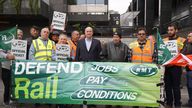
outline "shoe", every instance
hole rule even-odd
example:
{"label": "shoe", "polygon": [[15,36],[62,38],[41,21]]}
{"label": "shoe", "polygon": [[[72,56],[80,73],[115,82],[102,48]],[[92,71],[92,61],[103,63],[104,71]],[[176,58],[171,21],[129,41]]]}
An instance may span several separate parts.
{"label": "shoe", "polygon": [[9,106],[9,102],[3,102],[3,105],[7,106],[8,104]]}
{"label": "shoe", "polygon": [[3,102],[2,105],[4,108],[9,108],[9,103],[7,102]]}
{"label": "shoe", "polygon": [[192,104],[188,103],[187,103],[181,106],[185,107],[192,107]]}
{"label": "shoe", "polygon": [[169,105],[165,105],[165,108],[171,108],[173,107]]}

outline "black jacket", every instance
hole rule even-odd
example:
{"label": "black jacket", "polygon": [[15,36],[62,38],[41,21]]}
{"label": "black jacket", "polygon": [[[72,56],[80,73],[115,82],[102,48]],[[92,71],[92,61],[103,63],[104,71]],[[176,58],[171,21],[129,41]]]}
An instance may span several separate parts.
{"label": "black jacket", "polygon": [[126,61],[127,63],[128,59],[128,54],[130,51],[130,50],[127,45],[121,42],[121,43],[117,45],[115,44],[113,43],[115,42],[107,42],[109,43],[105,44],[103,49],[102,54],[104,57],[106,61],[119,62],[124,62]]}
{"label": "black jacket", "polygon": [[33,40],[37,39],[38,37],[31,36],[25,40],[27,40],[27,60],[29,59],[29,55],[28,57],[29,53],[29,50]]}
{"label": "black jacket", "polygon": [[[181,53],[185,55],[189,55],[192,54],[192,43],[189,43],[187,39],[184,43],[183,50],[182,48]],[[186,69],[188,72],[190,70],[187,66]]]}
{"label": "black jacket", "polygon": [[192,43],[189,43],[187,39],[184,43],[183,49],[181,51],[182,54],[187,55],[192,54]]}
{"label": "black jacket", "polygon": [[99,40],[95,39],[92,39],[92,42],[90,50],[88,51],[86,47],[85,39],[78,41],[76,52],[76,61],[100,61],[100,60],[101,44]]}

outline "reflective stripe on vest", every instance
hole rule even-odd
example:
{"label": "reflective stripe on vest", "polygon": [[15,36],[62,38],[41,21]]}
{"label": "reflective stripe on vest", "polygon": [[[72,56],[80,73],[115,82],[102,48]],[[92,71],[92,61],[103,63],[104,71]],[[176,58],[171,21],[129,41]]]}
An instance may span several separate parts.
{"label": "reflective stripe on vest", "polygon": [[141,49],[138,44],[137,46],[136,44],[136,46],[132,48],[132,62],[135,63],[152,63],[153,62],[153,58],[151,57],[153,57],[154,47],[153,43],[149,40],[147,40],[146,44],[143,49],[142,51]]}
{"label": "reflective stripe on vest", "polygon": [[47,45],[45,46],[41,39],[37,38],[39,39],[33,40],[33,44],[36,52],[35,51],[35,56],[34,56],[36,60],[44,60],[42,61],[48,60],[52,60],[52,52],[53,44],[51,40],[48,40]]}

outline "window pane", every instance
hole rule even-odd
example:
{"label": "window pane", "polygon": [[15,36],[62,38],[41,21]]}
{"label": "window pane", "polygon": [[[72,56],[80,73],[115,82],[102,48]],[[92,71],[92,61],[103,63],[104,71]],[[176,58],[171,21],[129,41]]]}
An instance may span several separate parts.
{"label": "window pane", "polygon": [[87,4],[95,4],[95,0],[87,0]]}
{"label": "window pane", "polygon": [[80,4],[86,4],[86,0],[77,0],[77,4],[79,5]]}
{"label": "window pane", "polygon": [[96,4],[104,4],[104,0],[96,0]]}

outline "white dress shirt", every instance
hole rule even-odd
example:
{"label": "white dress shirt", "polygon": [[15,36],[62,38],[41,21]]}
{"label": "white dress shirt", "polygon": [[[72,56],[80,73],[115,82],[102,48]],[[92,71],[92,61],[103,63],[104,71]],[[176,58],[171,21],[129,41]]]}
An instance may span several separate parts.
{"label": "white dress shirt", "polygon": [[92,42],[92,37],[91,39],[85,38],[85,42],[87,50],[88,52],[90,50]]}

